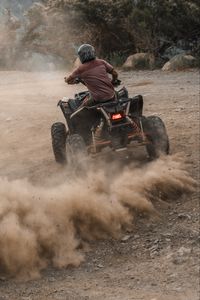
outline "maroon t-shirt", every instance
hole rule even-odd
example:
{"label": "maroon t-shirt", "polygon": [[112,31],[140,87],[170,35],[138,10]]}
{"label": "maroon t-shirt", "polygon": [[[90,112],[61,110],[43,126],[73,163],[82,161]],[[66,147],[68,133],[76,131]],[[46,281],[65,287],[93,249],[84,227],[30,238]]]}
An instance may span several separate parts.
{"label": "maroon t-shirt", "polygon": [[114,97],[115,91],[114,93],[114,88],[108,75],[108,73],[111,73],[114,67],[105,61],[100,59],[95,59],[93,60],[85,63],[79,66],[70,76],[73,80],[74,79],[78,77],[83,80],[85,84],[90,92],[92,96],[95,101],[103,101],[108,100]]}

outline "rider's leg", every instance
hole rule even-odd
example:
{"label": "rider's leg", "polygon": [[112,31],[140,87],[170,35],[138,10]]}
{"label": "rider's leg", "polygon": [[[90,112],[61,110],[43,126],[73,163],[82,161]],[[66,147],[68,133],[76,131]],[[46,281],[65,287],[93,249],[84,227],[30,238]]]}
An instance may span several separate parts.
{"label": "rider's leg", "polygon": [[96,103],[90,93],[89,97],[88,95],[84,101],[83,100],[82,106],[94,106]]}

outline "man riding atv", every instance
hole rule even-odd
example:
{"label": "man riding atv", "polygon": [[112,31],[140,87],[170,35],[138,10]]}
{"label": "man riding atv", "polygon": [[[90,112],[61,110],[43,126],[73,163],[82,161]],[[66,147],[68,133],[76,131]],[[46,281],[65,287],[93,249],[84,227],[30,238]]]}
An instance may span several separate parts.
{"label": "man riding atv", "polygon": [[[73,72],[69,77],[65,78],[65,82],[69,84],[75,84],[81,81],[87,88],[90,93],[89,97],[86,98],[82,104],[82,106],[92,106],[100,102],[104,102],[111,101],[115,100],[115,92],[114,87],[117,81],[118,75],[114,67],[104,60],[98,59],[96,58],[95,51],[94,47],[88,44],[84,44],[79,47],[78,51],[78,55],[80,60],[82,64],[76,69]],[[112,80],[109,78],[108,73],[112,75]]]}
{"label": "man riding atv", "polygon": [[[89,155],[94,156],[99,154],[106,148],[116,152],[127,153],[134,152],[135,147],[140,146],[145,146],[150,159],[156,159],[162,154],[169,154],[169,141],[166,129],[162,120],[156,116],[149,116],[145,117],[143,114],[143,98],[140,94],[131,98],[125,86],[118,90],[114,90],[114,86],[119,85],[118,75],[113,66],[103,60],[95,58],[95,49],[90,45],[84,44],[78,50],[79,57],[82,64],[67,78],[65,76],[65,82],[69,84],[82,83],[89,89],[87,91],[76,93],[73,99],[65,97],[57,103],[66,119],[66,125],[61,122],[54,123],[51,128],[52,144],[55,159],[58,163],[79,165],[80,159]],[[113,79],[108,78],[110,73]]]}

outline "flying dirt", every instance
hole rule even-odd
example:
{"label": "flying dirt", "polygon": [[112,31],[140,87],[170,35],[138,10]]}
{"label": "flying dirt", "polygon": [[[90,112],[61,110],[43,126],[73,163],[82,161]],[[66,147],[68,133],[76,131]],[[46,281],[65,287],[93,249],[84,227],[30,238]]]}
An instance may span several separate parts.
{"label": "flying dirt", "polygon": [[133,166],[119,171],[114,164],[109,167],[109,175],[105,173],[106,165],[98,170],[88,170],[84,177],[72,178],[58,186],[45,188],[34,186],[24,180],[9,181],[1,178],[0,185],[0,196],[1,200],[0,209],[0,262],[6,272],[12,275],[35,276],[41,269],[50,264],[60,268],[70,265],[78,266],[83,259],[84,255],[79,249],[83,241],[109,236],[118,237],[122,229],[131,223],[135,213],[147,212],[155,215],[155,210],[150,200],[161,194],[171,198],[175,195],[194,191],[195,182],[184,169],[180,160],[174,156],[161,159],[142,167]]}

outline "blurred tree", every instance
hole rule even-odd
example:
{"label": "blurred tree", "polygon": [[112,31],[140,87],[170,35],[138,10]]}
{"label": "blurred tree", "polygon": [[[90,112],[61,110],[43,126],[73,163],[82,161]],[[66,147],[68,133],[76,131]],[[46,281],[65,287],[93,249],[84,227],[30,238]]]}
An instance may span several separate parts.
{"label": "blurred tree", "polygon": [[104,55],[111,55],[115,53],[127,54],[136,51],[149,51],[157,54],[163,46],[163,41],[167,45],[173,44],[180,40],[188,40],[200,37],[200,4],[199,0],[108,0],[48,0],[49,7],[62,9],[67,14],[72,16],[72,23],[79,31],[82,42],[88,41],[93,43],[97,48],[98,52]]}

